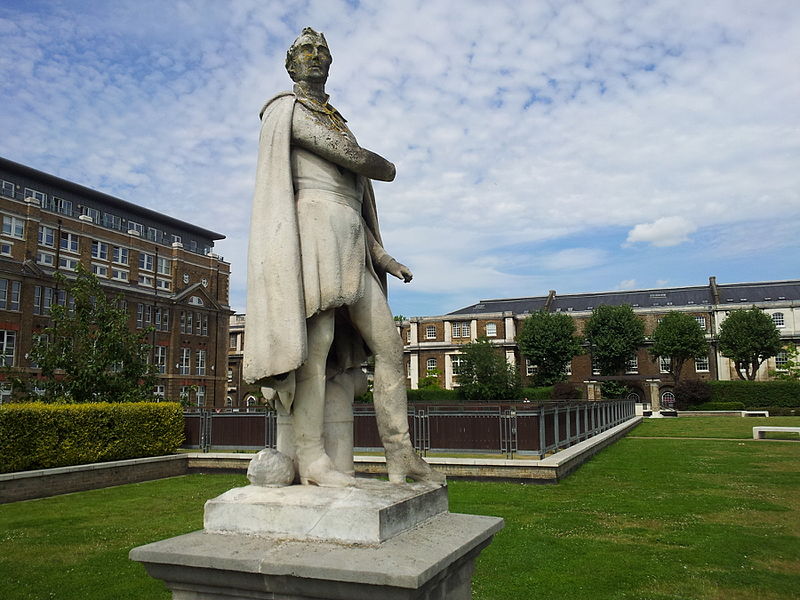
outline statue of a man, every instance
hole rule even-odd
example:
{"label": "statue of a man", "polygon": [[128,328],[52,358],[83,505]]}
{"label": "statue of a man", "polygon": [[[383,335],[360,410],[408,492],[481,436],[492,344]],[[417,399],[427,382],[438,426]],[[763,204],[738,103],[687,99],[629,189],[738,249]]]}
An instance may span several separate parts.
{"label": "statue of a man", "polygon": [[374,401],[379,431],[385,449],[390,482],[404,482],[406,478],[443,483],[445,479],[414,452],[409,436],[402,343],[386,300],[386,273],[408,282],[413,278],[410,270],[387,254],[381,244],[371,180],[393,181],[395,165],[359,145],[340,113],[328,103],[325,87],[332,58],[324,36],[306,27],[287,52],[286,68],[295,84],[293,92],[284,92],[269,100],[261,111],[262,124],[249,249],[244,379],[275,390],[280,407],[293,415],[294,450],[301,483],[336,487],[352,485],[355,479],[336,470],[324,447],[324,407],[327,381],[338,373],[352,372],[370,354],[375,356]]}

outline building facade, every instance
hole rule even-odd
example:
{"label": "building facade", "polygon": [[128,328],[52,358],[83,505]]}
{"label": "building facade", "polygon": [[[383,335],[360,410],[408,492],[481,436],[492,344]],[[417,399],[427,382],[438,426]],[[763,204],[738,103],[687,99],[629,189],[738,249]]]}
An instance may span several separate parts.
{"label": "building facade", "polygon": [[[738,379],[732,363],[718,352],[716,342],[721,324],[732,310],[756,306],[771,316],[787,345],[800,343],[800,280],[751,283],[719,284],[711,277],[708,285],[640,290],[559,295],[553,290],[547,296],[484,300],[442,316],[419,317],[403,322],[400,329],[404,342],[408,386],[415,390],[423,377],[436,377],[440,386],[450,389],[457,387],[460,362],[460,346],[485,336],[505,352],[508,361],[517,365],[524,382],[529,382],[535,368],[520,352],[516,342],[517,333],[527,315],[540,310],[566,313],[573,317],[579,334],[596,306],[629,304],[644,321],[646,336],[650,335],[661,317],[669,311],[681,311],[692,315],[706,332],[710,355],[684,365],[682,378],[708,380]],[[666,363],[651,358],[646,343],[629,361],[623,380],[630,386],[632,395],[644,402],[655,396],[668,404],[674,400],[673,381]],[[579,385],[597,378],[600,371],[593,367],[590,354],[575,356],[567,370],[567,381]],[[766,379],[770,369],[779,369],[787,355],[783,353],[763,364],[756,378]]]}
{"label": "building facade", "polygon": [[[80,264],[96,275],[105,289],[120,295],[128,311],[131,329],[153,328],[151,360],[158,367],[159,379],[154,396],[176,400],[182,397],[197,406],[224,406],[227,393],[227,359],[229,308],[228,301],[230,265],[213,252],[214,242],[225,236],[0,157],[0,215],[3,227],[0,236],[0,350],[4,363],[36,377],[38,371],[26,358],[36,335],[48,326],[50,306],[69,302],[63,289],[59,290],[53,276],[56,270],[68,276]],[[2,399],[8,398],[8,386],[2,386]]]}

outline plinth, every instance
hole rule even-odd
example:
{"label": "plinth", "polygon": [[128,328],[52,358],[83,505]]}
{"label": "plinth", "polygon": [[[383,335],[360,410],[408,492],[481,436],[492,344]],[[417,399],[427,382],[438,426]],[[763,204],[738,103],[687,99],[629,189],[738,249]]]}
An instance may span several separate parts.
{"label": "plinth", "polygon": [[475,558],[504,524],[501,518],[448,513],[447,488],[428,484],[397,485],[375,480],[360,480],[355,488],[321,488],[310,486],[270,488],[251,486],[234,489],[206,503],[204,530],[134,548],[129,558],[142,563],[150,575],[164,581],[176,600],[370,600],[383,599],[468,600],[471,596],[471,581]]}

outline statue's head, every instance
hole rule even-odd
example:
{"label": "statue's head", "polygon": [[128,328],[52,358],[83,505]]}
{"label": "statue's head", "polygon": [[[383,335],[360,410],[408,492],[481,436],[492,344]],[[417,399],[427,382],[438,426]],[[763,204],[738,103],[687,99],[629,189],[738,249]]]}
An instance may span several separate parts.
{"label": "statue's head", "polygon": [[318,32],[307,26],[288,49],[286,59],[286,68],[292,80],[296,82],[303,81],[326,82],[332,59],[327,43],[323,34]]}

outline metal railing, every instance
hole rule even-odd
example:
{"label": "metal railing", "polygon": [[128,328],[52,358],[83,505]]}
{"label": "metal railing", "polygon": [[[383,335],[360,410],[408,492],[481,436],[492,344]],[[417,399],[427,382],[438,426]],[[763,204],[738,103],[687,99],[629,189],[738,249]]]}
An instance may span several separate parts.
{"label": "metal railing", "polygon": [[[579,443],[635,417],[635,403],[631,400],[553,402],[540,404],[427,405],[410,407],[408,414],[409,428],[415,449],[424,455],[431,451],[448,451],[502,454],[511,459],[518,454],[544,456]],[[277,417],[275,412],[261,407],[243,409],[204,409],[185,413],[186,439],[184,446],[208,451],[212,448],[227,449],[257,449],[276,446]],[[354,446],[361,450],[381,448],[381,443],[377,431],[374,408],[368,404],[357,404],[354,408]]]}

